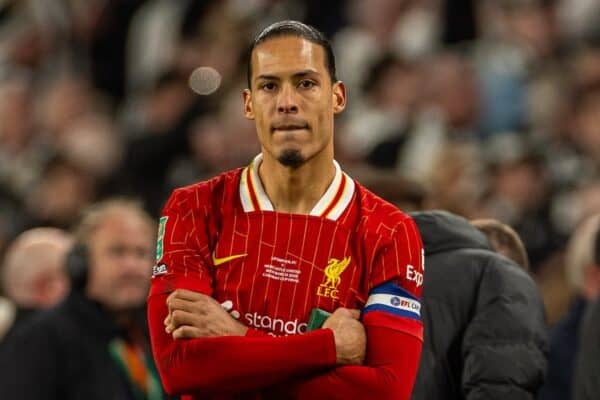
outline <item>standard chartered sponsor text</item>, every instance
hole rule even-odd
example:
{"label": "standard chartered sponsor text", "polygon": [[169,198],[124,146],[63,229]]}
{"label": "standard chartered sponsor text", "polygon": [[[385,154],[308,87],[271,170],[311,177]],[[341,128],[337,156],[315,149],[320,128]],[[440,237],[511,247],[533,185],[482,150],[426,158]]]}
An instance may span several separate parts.
{"label": "standard chartered sponsor text", "polygon": [[261,315],[256,312],[252,313],[246,313],[244,316],[248,325],[253,327],[270,331],[269,333],[273,335],[288,335],[305,333],[307,328],[307,323],[301,322],[297,319],[287,321],[279,318],[274,318],[267,315]]}

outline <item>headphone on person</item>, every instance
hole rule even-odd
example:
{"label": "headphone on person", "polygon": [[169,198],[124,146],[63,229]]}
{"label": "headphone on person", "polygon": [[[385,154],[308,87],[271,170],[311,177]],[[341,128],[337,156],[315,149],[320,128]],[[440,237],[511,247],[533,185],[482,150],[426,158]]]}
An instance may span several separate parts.
{"label": "headphone on person", "polygon": [[82,290],[86,287],[89,273],[89,251],[87,246],[83,243],[77,241],[72,247],[66,255],[66,271],[71,283],[72,289]]}

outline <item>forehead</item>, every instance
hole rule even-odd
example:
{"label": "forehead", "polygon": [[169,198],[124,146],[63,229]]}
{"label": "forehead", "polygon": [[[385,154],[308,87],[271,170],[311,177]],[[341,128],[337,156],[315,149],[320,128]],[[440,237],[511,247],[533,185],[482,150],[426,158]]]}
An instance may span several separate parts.
{"label": "forehead", "polygon": [[300,37],[290,36],[283,36],[268,39],[254,48],[252,55],[252,77],[254,78],[260,75],[272,75],[277,76],[291,74],[301,70],[312,70],[317,73],[326,74],[325,55],[325,51],[320,45]]}
{"label": "forehead", "polygon": [[121,240],[133,241],[137,240],[152,243],[153,241],[153,232],[152,228],[142,217],[130,212],[121,212],[115,210],[104,217],[92,234],[99,238],[111,241],[123,241]]}

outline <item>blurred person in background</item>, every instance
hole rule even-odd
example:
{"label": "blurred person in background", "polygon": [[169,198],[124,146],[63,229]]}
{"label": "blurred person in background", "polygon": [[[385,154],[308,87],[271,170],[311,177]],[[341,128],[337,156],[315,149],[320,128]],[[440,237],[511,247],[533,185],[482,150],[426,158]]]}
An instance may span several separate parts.
{"label": "blurred person in background", "polygon": [[488,178],[488,184],[479,201],[479,216],[488,216],[499,220],[515,228],[524,242],[531,262],[534,273],[550,254],[560,248],[562,237],[557,234],[551,215],[551,200],[552,187],[543,152],[523,133],[505,133],[489,138],[485,143],[485,156]]}
{"label": "blurred person in background", "polygon": [[67,255],[66,266],[72,289],[67,298],[56,307],[39,314],[25,323],[6,341],[0,356],[0,397],[28,400],[49,399],[88,399],[159,400],[164,398],[159,379],[149,354],[144,305],[148,291],[155,237],[155,223],[137,203],[121,199],[111,199],[94,205],[85,212],[75,232],[76,242]]}
{"label": "blurred person in background", "polygon": [[478,140],[479,102],[480,91],[476,73],[469,57],[457,51],[448,51],[432,56],[424,66],[424,78],[420,96],[418,114],[414,118],[405,143],[396,156],[395,168],[405,175],[420,182],[428,182],[436,170],[436,164],[446,147],[453,144],[472,143],[476,145]]}
{"label": "blurred person in background", "polygon": [[[341,155],[352,161],[366,159],[372,166],[392,168],[396,166],[398,155],[411,128],[413,116],[416,110],[422,76],[419,63],[403,59],[389,52],[376,59],[370,67],[362,85],[364,97],[362,102],[357,101],[350,116],[345,121],[345,128],[339,138]],[[369,135],[364,134],[369,131]]]}
{"label": "blurred person in background", "polygon": [[10,243],[5,254],[0,274],[2,285],[2,292],[16,309],[12,323],[7,326],[6,333],[6,338],[33,315],[35,311],[52,307],[63,299],[68,291],[69,285],[68,278],[64,270],[65,257],[72,244],[72,237],[61,229],[45,228],[33,228],[22,233]]}
{"label": "blurred person in background", "polygon": [[515,262],[527,271],[531,270],[530,269],[528,257],[523,243],[515,230],[508,225],[504,224],[497,220],[491,219],[474,219],[469,222],[485,235],[490,243],[494,251]]}
{"label": "blurred person in background", "polygon": [[[528,258],[517,234],[504,235],[509,228],[497,221],[474,221],[475,225],[462,217],[442,211],[411,212],[424,240],[426,271],[423,289],[424,346],[412,400],[471,399],[533,399],[542,384],[546,368],[547,334],[542,300],[535,283],[525,270],[526,264],[517,264]],[[505,237],[501,246],[495,247],[497,236]],[[476,225],[486,227],[479,231]]]}
{"label": "blurred person in background", "polygon": [[433,167],[430,176],[425,180],[431,192],[431,208],[442,209],[468,217],[472,217],[476,214],[478,202],[485,187],[485,176],[481,166],[481,155],[477,146],[471,142],[460,142],[447,143],[433,161]]}
{"label": "blurred person in background", "polygon": [[[590,305],[581,328],[579,349],[575,365],[572,396],[573,400],[594,400],[600,396],[600,299],[596,299],[594,303]],[[596,264],[600,269],[600,230],[596,233],[594,258]]]}
{"label": "blurred person in background", "polygon": [[[340,74],[347,82],[349,93],[360,93],[361,84],[364,83],[370,67],[374,62],[385,54],[391,52],[399,57],[414,60],[419,59],[433,52],[438,34],[438,14],[440,2],[433,0],[377,0],[369,2],[356,0],[345,3],[349,24],[338,31],[333,39],[334,50],[339,56]],[[350,103],[351,109],[354,104]]]}
{"label": "blurred person in background", "polygon": [[581,222],[568,240],[565,262],[565,270],[571,293],[571,305],[567,313],[551,330],[550,339],[549,366],[545,384],[540,392],[539,400],[569,400],[573,391],[573,374],[575,367],[575,360],[580,350],[579,346],[582,321],[588,305],[600,297],[600,265],[595,261],[596,241],[600,227],[600,214],[596,214]]}
{"label": "blurred person in background", "polygon": [[95,179],[74,163],[61,156],[55,156],[48,161],[40,175],[29,189],[24,199],[27,222],[29,226],[49,225],[67,229],[75,223],[78,215],[82,210],[93,202],[97,195],[97,183]]}
{"label": "blurred person in background", "polygon": [[7,71],[6,77],[0,78],[0,121],[3,121],[0,125],[0,184],[14,196],[22,196],[32,182],[41,167],[41,155],[35,150],[34,121],[31,117],[30,111],[33,106],[33,85],[26,73],[22,71]]}

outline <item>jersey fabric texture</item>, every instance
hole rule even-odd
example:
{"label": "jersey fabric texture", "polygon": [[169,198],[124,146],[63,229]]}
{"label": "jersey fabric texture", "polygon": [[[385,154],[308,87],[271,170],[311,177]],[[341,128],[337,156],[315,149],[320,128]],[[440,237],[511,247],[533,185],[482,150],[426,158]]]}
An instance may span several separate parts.
{"label": "jersey fabric texture", "polygon": [[[176,190],[165,206],[159,229],[157,257],[149,300],[149,316],[154,352],[165,387],[172,392],[189,394],[191,398],[246,398],[259,399],[279,396],[302,398],[304,393],[313,398],[359,398],[361,383],[366,394],[395,398],[402,392],[410,392],[415,373],[398,371],[404,357],[393,350],[401,346],[405,357],[418,359],[422,338],[422,325],[420,319],[420,298],[423,279],[423,254],[420,236],[411,218],[365,189],[343,172],[337,164],[334,180],[324,195],[308,215],[275,212],[258,177],[259,156],[247,167],[222,174],[208,181]],[[168,312],[164,303],[169,293],[178,288],[189,289],[209,295],[221,302],[231,300],[243,323],[250,328],[246,337],[205,338],[177,341],[166,334],[162,322]],[[306,333],[310,312],[315,307],[331,312],[340,307],[363,309],[361,319],[367,330],[368,344],[366,366],[336,367],[333,332],[324,328]],[[391,337],[407,345],[386,343]],[[353,387],[340,379],[355,379]],[[372,367],[375,363],[383,365],[382,370]]]}

